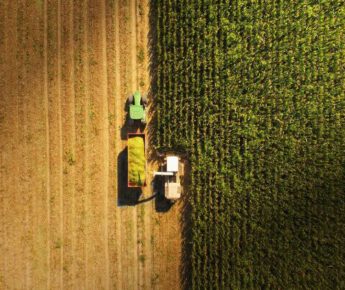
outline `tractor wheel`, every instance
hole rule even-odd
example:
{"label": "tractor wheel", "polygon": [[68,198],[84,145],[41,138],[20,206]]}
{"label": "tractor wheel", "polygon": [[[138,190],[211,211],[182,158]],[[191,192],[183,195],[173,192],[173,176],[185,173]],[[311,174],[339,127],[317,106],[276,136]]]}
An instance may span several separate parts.
{"label": "tractor wheel", "polygon": [[147,96],[145,95],[144,94],[141,98],[141,100],[142,104],[146,106],[147,104]]}
{"label": "tractor wheel", "polygon": [[134,96],[133,95],[129,95],[128,98],[128,103],[131,104],[133,103]]}

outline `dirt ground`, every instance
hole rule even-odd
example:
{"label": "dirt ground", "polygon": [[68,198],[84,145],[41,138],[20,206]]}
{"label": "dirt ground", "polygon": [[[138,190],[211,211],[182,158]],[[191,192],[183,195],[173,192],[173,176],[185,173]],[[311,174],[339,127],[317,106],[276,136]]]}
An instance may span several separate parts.
{"label": "dirt ground", "polygon": [[70,0],[2,0],[0,4],[0,217],[0,289],[181,289],[181,201],[169,208],[160,197],[150,198],[154,193],[151,182],[154,165],[148,162],[148,185],[140,194],[126,189],[126,133],[134,129],[127,126],[125,106],[127,96],[137,88],[142,92],[149,92],[150,85],[148,36],[149,28],[149,0],[86,0],[82,1]]}

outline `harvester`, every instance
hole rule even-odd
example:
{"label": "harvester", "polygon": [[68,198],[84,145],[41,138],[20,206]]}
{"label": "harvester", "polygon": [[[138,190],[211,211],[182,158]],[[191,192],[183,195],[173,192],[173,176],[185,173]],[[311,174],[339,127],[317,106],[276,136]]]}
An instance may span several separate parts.
{"label": "harvester", "polygon": [[179,170],[180,172],[180,166],[179,157],[170,155],[172,156],[167,156],[165,157],[165,161],[162,167],[166,169],[163,171],[154,172],[154,176],[160,176],[164,177],[164,192],[165,198],[173,202],[177,201],[181,196],[181,192],[180,175]]}

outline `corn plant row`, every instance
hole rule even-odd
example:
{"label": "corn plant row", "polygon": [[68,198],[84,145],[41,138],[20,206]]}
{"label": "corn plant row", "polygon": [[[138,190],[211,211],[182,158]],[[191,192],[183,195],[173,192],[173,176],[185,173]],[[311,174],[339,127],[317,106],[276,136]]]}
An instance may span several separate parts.
{"label": "corn plant row", "polygon": [[344,249],[345,239],[345,204],[344,200],[345,176],[344,166],[345,162],[345,3],[340,0],[313,1],[194,0],[155,1],[151,5],[156,16],[154,49],[156,62],[154,82],[156,108],[156,143],[159,148],[187,152],[191,167],[188,196],[192,208],[191,269],[188,289],[301,289],[345,289]]}

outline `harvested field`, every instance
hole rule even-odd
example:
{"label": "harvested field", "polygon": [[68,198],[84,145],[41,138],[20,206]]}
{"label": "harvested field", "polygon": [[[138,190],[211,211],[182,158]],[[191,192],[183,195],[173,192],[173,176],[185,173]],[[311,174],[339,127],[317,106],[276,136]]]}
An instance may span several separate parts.
{"label": "harvested field", "polygon": [[150,184],[154,164],[148,163],[148,185],[139,197],[126,189],[126,134],[129,129],[125,123],[126,117],[125,106],[127,95],[137,89],[147,93],[150,87],[148,35],[149,31],[149,9],[148,0],[121,0],[87,1],[59,0],[15,1],[5,0],[0,2],[0,195],[0,289],[180,289],[181,232],[180,213],[183,201],[166,210],[160,211],[158,199],[145,200],[153,194]]}

